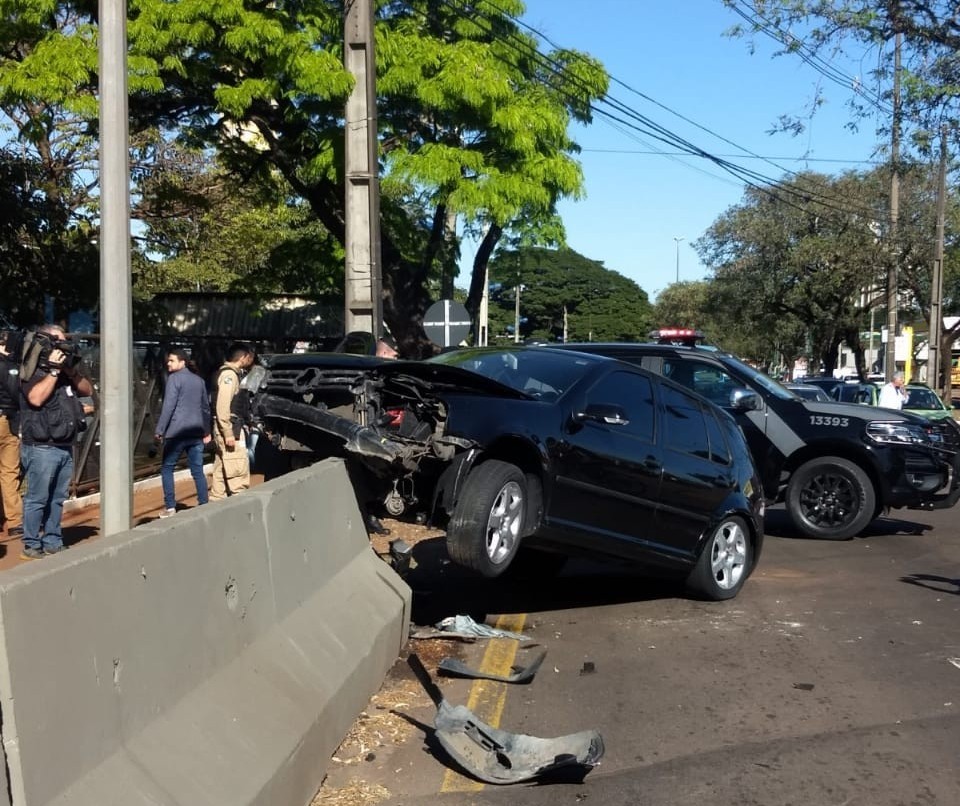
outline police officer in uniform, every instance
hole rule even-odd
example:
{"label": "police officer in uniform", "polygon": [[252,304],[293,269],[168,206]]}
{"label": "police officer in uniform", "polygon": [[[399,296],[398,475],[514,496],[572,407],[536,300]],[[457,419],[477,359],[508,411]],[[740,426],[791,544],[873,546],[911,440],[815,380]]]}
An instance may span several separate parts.
{"label": "police officer in uniform", "polygon": [[[77,397],[94,395],[92,383],[80,373],[79,366],[65,361],[67,353],[53,346],[29,378],[21,377],[21,460],[24,469],[27,489],[23,504],[23,546],[22,559],[39,559],[48,554],[55,554],[63,550],[61,523],[63,504],[68,494],[73,467],[73,446],[84,416],[83,407]],[[37,332],[51,342],[66,342],[64,330],[55,325],[45,325]]]}
{"label": "police officer in uniform", "polygon": [[2,496],[3,510],[8,536],[19,536],[23,534],[22,519],[22,503],[20,487],[20,454],[19,421],[20,394],[19,389],[19,366],[15,344],[17,334],[13,331],[0,331],[0,496]]}
{"label": "police officer in uniform", "polygon": [[235,343],[229,348],[226,361],[217,372],[215,379],[213,415],[213,437],[216,451],[209,494],[210,501],[226,498],[249,488],[250,480],[250,467],[243,425],[243,417],[238,408],[242,400],[240,382],[243,375],[255,362],[257,356],[251,346],[241,343]]}

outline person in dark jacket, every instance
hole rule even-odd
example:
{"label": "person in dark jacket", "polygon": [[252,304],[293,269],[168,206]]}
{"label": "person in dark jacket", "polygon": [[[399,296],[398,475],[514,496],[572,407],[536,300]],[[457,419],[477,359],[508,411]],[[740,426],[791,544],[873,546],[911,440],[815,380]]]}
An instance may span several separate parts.
{"label": "person in dark jacket", "polygon": [[35,560],[64,550],[61,528],[63,504],[67,497],[73,469],[73,447],[85,415],[79,396],[94,396],[92,382],[82,374],[81,364],[68,360],[72,344],[61,327],[49,323],[36,331],[43,343],[51,345],[43,350],[42,357],[28,377],[20,377],[21,458],[27,489],[23,502],[23,546],[22,559]]}
{"label": "person in dark jacket", "polygon": [[161,474],[164,499],[164,507],[158,515],[162,518],[176,514],[176,502],[174,478],[174,468],[181,455],[186,452],[189,468],[196,487],[198,504],[206,504],[208,500],[208,489],[206,477],[203,470],[203,446],[211,441],[210,428],[211,418],[209,398],[203,380],[189,368],[186,353],[180,349],[174,349],[167,352],[166,365],[169,374],[165,386],[163,403],[154,438],[163,444]]}
{"label": "person in dark jacket", "polygon": [[19,364],[11,349],[15,334],[11,331],[0,331],[0,497],[2,497],[3,513],[8,535],[17,537],[23,534],[22,519],[22,504],[20,484],[20,454],[19,421],[20,394],[19,387]]}

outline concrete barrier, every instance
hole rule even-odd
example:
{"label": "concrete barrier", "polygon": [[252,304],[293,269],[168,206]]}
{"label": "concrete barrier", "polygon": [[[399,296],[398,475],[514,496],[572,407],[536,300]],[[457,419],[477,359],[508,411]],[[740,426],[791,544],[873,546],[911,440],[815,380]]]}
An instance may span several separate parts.
{"label": "concrete barrier", "polygon": [[245,494],[140,527],[7,572],[0,581],[0,716],[13,806],[57,804],[208,806],[297,806],[308,802],[319,786],[329,758],[398,655],[408,633],[411,591],[372,551],[344,467],[339,460],[329,460],[256,487]]}

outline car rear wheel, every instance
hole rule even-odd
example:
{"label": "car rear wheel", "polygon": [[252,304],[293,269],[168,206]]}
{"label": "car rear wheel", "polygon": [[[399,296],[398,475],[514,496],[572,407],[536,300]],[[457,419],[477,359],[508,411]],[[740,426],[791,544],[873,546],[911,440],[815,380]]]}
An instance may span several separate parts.
{"label": "car rear wheel", "polygon": [[447,527],[447,550],[452,560],[487,577],[499,577],[510,565],[518,550],[524,527],[527,505],[526,484],[523,472],[514,465],[496,460],[490,460],[477,466],[467,477]]}
{"label": "car rear wheel", "polygon": [[731,515],[715,527],[703,548],[696,565],[687,580],[687,588],[701,597],[716,601],[730,599],[736,596],[749,574],[752,563],[752,547],[747,526],[741,518]]}
{"label": "car rear wheel", "polygon": [[786,500],[787,512],[797,529],[807,536],[836,540],[848,539],[862,531],[873,519],[876,508],[876,494],[870,479],[862,468],[850,461],[839,457],[821,457],[807,462],[795,471],[787,485]]}

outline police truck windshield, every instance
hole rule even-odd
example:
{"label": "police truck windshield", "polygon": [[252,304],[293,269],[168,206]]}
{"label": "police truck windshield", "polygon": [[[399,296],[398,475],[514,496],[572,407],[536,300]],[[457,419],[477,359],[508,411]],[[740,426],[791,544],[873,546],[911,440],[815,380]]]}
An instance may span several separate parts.
{"label": "police truck windshield", "polygon": [[727,355],[723,358],[725,364],[734,369],[753,385],[759,387],[780,399],[797,399],[796,394],[765,374],[732,356]]}

